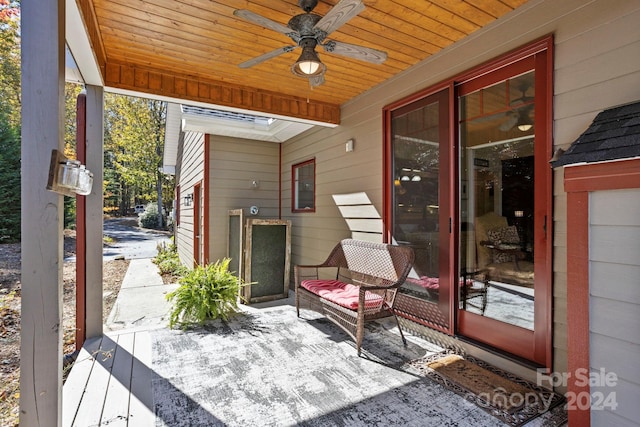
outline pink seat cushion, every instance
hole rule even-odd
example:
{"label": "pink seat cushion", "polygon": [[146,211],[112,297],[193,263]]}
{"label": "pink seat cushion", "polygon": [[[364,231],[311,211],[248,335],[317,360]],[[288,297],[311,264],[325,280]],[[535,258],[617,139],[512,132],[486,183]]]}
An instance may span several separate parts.
{"label": "pink seat cushion", "polygon": [[[406,282],[423,287],[423,288],[433,290],[439,290],[439,278],[433,278],[426,276],[422,276],[418,279],[414,278],[406,278]],[[467,278],[467,286],[470,287],[473,285],[473,280]],[[462,286],[462,279],[460,279],[460,286]]]}
{"label": "pink seat cushion", "polygon": [[[301,286],[311,292],[327,300],[349,309],[358,310],[359,290],[357,286],[334,280],[305,280],[301,282]],[[365,308],[377,308],[381,303],[383,298],[379,295],[369,292],[365,292]]]}

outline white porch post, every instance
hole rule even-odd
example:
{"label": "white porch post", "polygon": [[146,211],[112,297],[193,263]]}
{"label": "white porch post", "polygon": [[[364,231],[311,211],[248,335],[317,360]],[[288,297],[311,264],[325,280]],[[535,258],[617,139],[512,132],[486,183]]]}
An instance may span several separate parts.
{"label": "white porch post", "polygon": [[86,85],[86,92],[86,162],[86,166],[94,175],[93,187],[90,195],[86,196],[86,334],[87,338],[99,336],[103,334],[103,322],[102,318],[103,304],[103,204],[103,170],[104,102],[104,89],[98,86]]}
{"label": "white porch post", "polygon": [[63,0],[53,1],[21,0],[22,52],[22,138],[21,161],[22,275],[20,409],[20,426],[61,426],[62,370],[62,257],[63,197],[46,190],[51,153],[52,149],[63,150],[65,4]]}

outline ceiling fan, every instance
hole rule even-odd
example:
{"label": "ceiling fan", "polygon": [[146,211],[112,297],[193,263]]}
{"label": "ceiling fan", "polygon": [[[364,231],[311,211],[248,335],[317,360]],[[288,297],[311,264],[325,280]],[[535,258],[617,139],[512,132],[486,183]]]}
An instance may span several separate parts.
{"label": "ceiling fan", "polygon": [[525,132],[531,129],[533,125],[530,115],[534,107],[534,97],[526,96],[526,92],[528,89],[528,85],[524,84],[519,88],[522,93],[522,96],[513,100],[509,104],[511,110],[506,113],[507,120],[504,121],[499,127],[500,130],[505,132],[510,131],[513,127],[517,126],[519,130]]}
{"label": "ceiling fan", "polygon": [[285,53],[291,52],[297,47],[303,48],[301,55],[291,68],[293,74],[301,77],[308,78],[312,87],[321,85],[324,81],[324,74],[327,68],[320,60],[315,50],[316,46],[322,46],[325,51],[377,64],[383,63],[387,58],[387,53],[376,49],[326,39],[327,36],[366,8],[361,0],[342,0],[336,5],[323,17],[311,12],[317,6],[318,0],[298,0],[298,6],[305,12],[291,18],[286,26],[280,24],[267,18],[245,9],[234,10],[234,15],[238,17],[286,35],[292,39],[298,46],[288,45],[266,53],[239,64],[240,68],[248,68]]}

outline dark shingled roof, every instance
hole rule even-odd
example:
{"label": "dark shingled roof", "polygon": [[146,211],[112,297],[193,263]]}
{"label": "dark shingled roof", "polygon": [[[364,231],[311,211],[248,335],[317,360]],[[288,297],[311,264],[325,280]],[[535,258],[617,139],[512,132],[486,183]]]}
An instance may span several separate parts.
{"label": "dark shingled roof", "polygon": [[568,150],[552,163],[552,167],[588,162],[596,162],[636,157],[640,157],[640,102],[629,104],[605,110],[598,114],[587,130],[570,146]]}

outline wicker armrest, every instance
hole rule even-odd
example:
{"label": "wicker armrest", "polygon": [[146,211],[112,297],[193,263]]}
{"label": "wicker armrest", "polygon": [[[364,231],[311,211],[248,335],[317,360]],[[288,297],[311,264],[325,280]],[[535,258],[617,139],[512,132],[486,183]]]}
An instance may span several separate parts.
{"label": "wicker armrest", "polygon": [[300,285],[303,280],[318,279],[319,277],[319,265],[294,265],[294,281],[296,290]]}

